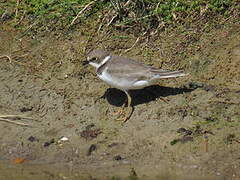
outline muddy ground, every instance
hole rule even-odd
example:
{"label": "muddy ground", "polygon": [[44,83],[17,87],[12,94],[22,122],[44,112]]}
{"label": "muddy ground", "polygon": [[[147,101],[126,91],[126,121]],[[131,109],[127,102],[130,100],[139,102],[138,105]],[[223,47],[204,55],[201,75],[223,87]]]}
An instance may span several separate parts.
{"label": "muddy ground", "polygon": [[[197,179],[240,179],[240,47],[240,25],[235,23],[202,34],[200,38],[186,48],[183,43],[188,40],[185,35],[178,35],[166,37],[162,36],[156,41],[147,43],[142,42],[127,52],[123,52],[132,46],[136,39],[115,40],[110,38],[95,46],[100,47],[105,47],[119,54],[130,56],[153,66],[170,69],[183,69],[190,74],[182,78],[162,80],[154,86],[132,92],[134,111],[130,120],[123,124],[115,120],[117,116],[113,115],[124,102],[126,97],[124,93],[105,84],[97,78],[93,68],[80,65],[85,60],[84,51],[88,39],[81,33],[76,32],[69,36],[58,37],[51,35],[36,38],[27,36],[22,36],[20,32],[8,27],[0,29],[0,112],[1,116],[0,127],[0,179],[25,179],[29,178],[68,179],[115,179],[127,177],[131,179]],[[6,118],[6,115],[28,116],[34,119]],[[6,119],[27,124],[28,126],[17,125],[5,121]],[[61,141],[61,137],[66,137],[68,141]],[[180,56],[183,51],[185,57]],[[95,48],[93,43],[90,48]]]}

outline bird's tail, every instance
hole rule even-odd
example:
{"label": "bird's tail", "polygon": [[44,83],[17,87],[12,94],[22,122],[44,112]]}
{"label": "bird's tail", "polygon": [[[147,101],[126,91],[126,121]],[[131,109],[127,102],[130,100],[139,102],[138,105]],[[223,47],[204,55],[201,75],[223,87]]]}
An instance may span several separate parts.
{"label": "bird's tail", "polygon": [[152,70],[152,71],[156,76],[156,77],[161,79],[162,78],[170,78],[184,76],[189,74],[184,73],[182,70],[178,71],[173,71],[165,70],[167,71],[163,70]]}

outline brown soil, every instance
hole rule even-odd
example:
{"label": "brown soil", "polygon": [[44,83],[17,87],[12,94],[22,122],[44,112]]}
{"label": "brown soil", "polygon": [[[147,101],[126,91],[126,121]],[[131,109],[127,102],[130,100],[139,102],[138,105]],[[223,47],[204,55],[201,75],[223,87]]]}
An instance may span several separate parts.
{"label": "brown soil", "polygon": [[[21,172],[22,179],[32,178],[39,179],[46,177],[60,179],[92,179],[96,177],[113,178],[121,177],[149,179],[202,179],[209,177],[213,179],[240,179],[240,85],[240,25],[231,25],[205,33],[196,41],[185,47],[183,41],[187,41],[186,36],[182,37],[177,35],[161,38],[148,47],[144,42],[127,53],[117,50],[131,47],[135,39],[125,39],[120,42],[110,38],[97,46],[114,48],[116,55],[121,53],[157,67],[172,69],[184,68],[190,75],[183,78],[162,80],[159,85],[131,92],[133,99],[134,111],[131,119],[122,125],[113,114],[125,101],[124,93],[108,86],[97,78],[92,68],[80,65],[85,58],[83,53],[88,39],[80,33],[76,33],[67,38],[56,38],[49,35],[40,38],[20,37],[19,33],[7,27],[0,30],[0,62],[0,115],[18,115],[31,117],[34,119],[23,119],[19,118],[9,119],[15,122],[23,122],[31,126],[23,126],[0,121],[0,169],[1,173],[0,179],[15,179],[14,173]],[[63,136],[68,138],[68,141],[59,141]],[[174,53],[184,51],[184,56]],[[20,159],[24,162],[16,161]]]}

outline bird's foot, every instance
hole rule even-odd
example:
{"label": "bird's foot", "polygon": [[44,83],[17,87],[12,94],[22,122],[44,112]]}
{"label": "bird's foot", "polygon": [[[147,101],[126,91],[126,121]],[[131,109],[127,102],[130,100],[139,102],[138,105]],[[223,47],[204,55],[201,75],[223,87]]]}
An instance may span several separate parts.
{"label": "bird's foot", "polygon": [[119,114],[120,116],[116,119],[114,120],[118,121],[122,121],[120,122],[125,123],[131,116],[133,111],[133,107],[128,107],[126,111],[123,110],[123,108],[121,108],[120,112],[121,110],[121,114]]}
{"label": "bird's foot", "polygon": [[124,107],[119,108],[116,112],[114,112],[111,114],[115,116],[117,115],[120,116],[123,114],[124,114],[124,109],[123,111]]}

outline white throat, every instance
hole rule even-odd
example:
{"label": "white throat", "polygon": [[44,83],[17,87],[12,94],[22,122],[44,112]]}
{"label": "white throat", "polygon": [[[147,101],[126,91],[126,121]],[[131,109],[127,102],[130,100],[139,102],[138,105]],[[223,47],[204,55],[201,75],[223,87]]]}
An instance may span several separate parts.
{"label": "white throat", "polygon": [[97,69],[104,64],[109,60],[110,60],[111,56],[106,56],[99,64],[94,62],[93,62],[88,63]]}

